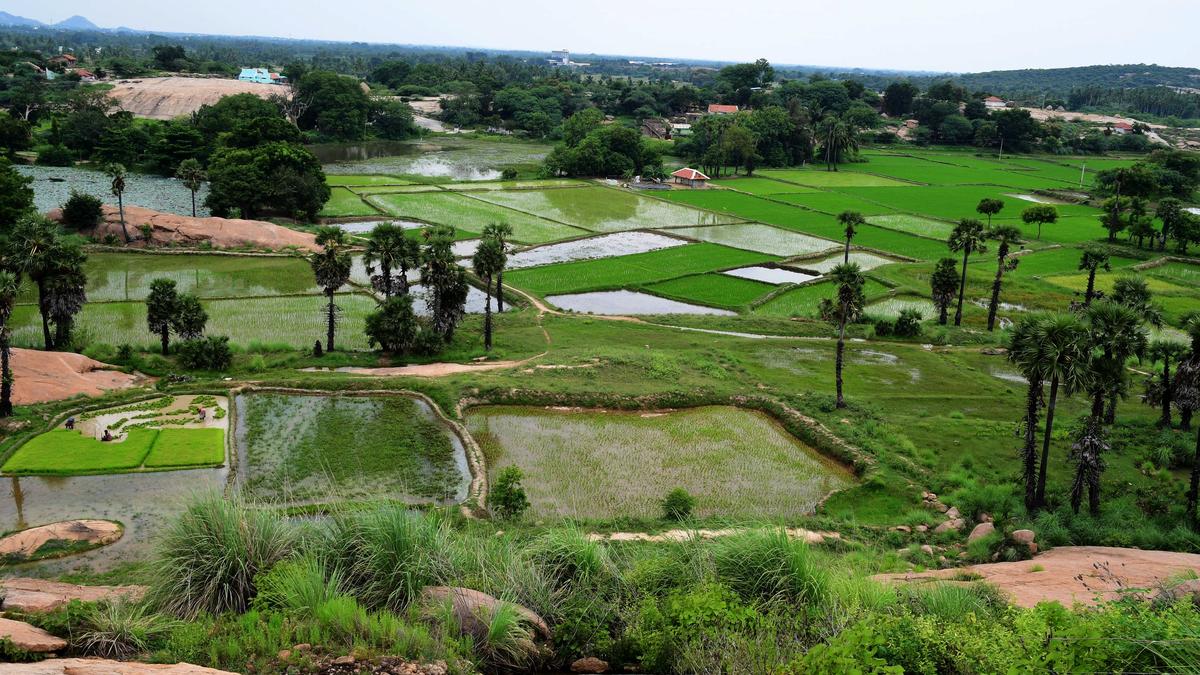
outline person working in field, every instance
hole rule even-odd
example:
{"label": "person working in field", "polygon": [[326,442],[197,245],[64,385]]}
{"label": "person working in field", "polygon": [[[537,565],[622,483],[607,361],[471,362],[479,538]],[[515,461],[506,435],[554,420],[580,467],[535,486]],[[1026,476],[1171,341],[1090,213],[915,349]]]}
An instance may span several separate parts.
{"label": "person working in field", "polygon": [[70,417],[66,420],[65,427],[68,430],[74,430],[75,426],[75,417]]}
{"label": "person working in field", "polygon": [[198,413],[199,420],[201,423],[205,422],[207,416],[207,412],[204,407],[200,407]]}
{"label": "person working in field", "polygon": [[113,440],[113,436],[108,428],[105,428],[103,432],[102,436],[100,440],[103,442],[108,442]]}

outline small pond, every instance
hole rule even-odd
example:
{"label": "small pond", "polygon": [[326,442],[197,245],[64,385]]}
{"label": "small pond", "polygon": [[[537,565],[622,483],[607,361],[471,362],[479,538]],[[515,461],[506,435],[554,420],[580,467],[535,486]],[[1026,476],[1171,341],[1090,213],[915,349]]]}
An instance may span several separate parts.
{"label": "small pond", "polygon": [[309,147],[322,163],[327,173],[346,174],[414,175],[465,181],[499,180],[503,168],[514,165],[540,163],[551,149],[550,145],[535,143],[501,142],[475,138],[456,137],[452,138],[437,138],[435,142],[417,141],[371,141],[314,145]]}
{"label": "small pond", "polygon": [[[116,204],[116,199],[111,193],[111,179],[101,171],[76,167],[49,167],[21,165],[15,167],[21,174],[32,177],[35,196],[35,207],[41,212],[60,207],[69,197],[72,190],[92,195],[107,203]],[[179,180],[154,175],[130,172],[127,176],[123,203],[181,215],[191,216],[191,194]],[[207,184],[197,193],[197,216],[210,216],[203,203],[207,193]]]}
{"label": "small pond", "polygon": [[700,314],[724,316],[736,316],[735,312],[671,300],[645,293],[623,290],[546,296],[546,300],[562,309],[583,313],[606,315],[669,314]]}
{"label": "small pond", "polygon": [[819,275],[780,268],[763,266],[753,266],[725,271],[723,274],[777,285],[791,283],[797,284],[819,278]]}
{"label": "small pond", "polygon": [[390,224],[405,230],[429,227],[428,223],[413,221],[387,219],[389,220],[375,220],[340,222],[330,222],[326,224],[335,226],[348,233],[355,234],[369,234],[378,226],[382,224]]}

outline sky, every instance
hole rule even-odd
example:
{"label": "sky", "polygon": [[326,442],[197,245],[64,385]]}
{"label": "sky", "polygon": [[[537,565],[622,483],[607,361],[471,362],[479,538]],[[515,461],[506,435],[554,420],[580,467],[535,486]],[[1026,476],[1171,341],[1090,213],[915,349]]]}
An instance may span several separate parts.
{"label": "sky", "polygon": [[767,58],[773,63],[949,72],[1135,63],[1198,67],[1197,28],[1200,24],[1200,0],[991,0],[908,0],[690,0],[650,4],[623,2],[598,3],[563,0],[459,0],[449,3],[407,0],[293,0],[174,2],[158,0],[110,0],[100,3],[72,3],[61,0],[0,0],[0,10],[52,23],[79,12],[100,26],[166,31],[542,51],[566,48],[573,52],[739,61]]}

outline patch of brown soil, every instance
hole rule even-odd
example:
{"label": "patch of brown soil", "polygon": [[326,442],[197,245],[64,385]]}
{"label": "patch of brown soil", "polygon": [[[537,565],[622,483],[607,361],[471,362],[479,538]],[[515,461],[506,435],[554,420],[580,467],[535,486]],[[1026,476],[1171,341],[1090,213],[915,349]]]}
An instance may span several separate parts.
{"label": "patch of brown soil", "polygon": [[97,396],[108,390],[128,388],[138,385],[144,377],[111,370],[112,366],[89,358],[80,354],[61,352],[45,352],[37,350],[13,348],[11,365],[14,377],[13,402],[19,406],[65,399],[81,394]]}
{"label": "patch of brown soil", "polygon": [[948,569],[925,572],[875,575],[875,580],[891,582],[918,582],[951,579],[964,570],[978,574],[1010,595],[1015,605],[1031,607],[1042,601],[1057,601],[1069,607],[1077,602],[1089,605],[1116,598],[1121,590],[1153,588],[1175,574],[1187,571],[1200,572],[1200,555],[1194,554],[1109,547],[1082,546],[1054,548],[1028,561],[974,565],[961,569]]}
{"label": "patch of brown soil", "polygon": [[103,520],[69,520],[35,527],[20,531],[0,539],[0,556],[9,555],[28,557],[34,554],[46,543],[53,540],[84,542],[99,546],[114,542],[122,536],[123,530],[119,523]]}
{"label": "patch of brown soil", "polygon": [[[232,248],[247,247],[266,249],[295,248],[310,251],[316,251],[315,235],[290,229],[264,221],[210,217],[193,217],[161,212],[142,207],[126,205],[124,209],[126,225],[131,241],[128,246],[142,248],[169,245],[195,245],[206,242],[215,248]],[[104,223],[86,233],[100,241],[111,235],[124,242],[119,209],[112,205],[104,205]],[[52,220],[61,221],[61,209],[53,209],[46,214]],[[143,224],[152,227],[149,241],[145,240],[141,230]]]}
{"label": "patch of brown soil", "polygon": [[237,80],[209,78],[166,77],[119,81],[108,93],[125,110],[138,117],[166,120],[191,114],[199,110],[201,106],[214,104],[222,97],[235,94],[250,93],[265,98],[275,94],[287,94],[287,88],[277,85],[243,82]]}
{"label": "patch of brown soil", "polygon": [[[333,369],[335,372],[382,377],[401,377],[405,376],[422,377],[440,377],[457,374],[478,372],[515,367],[523,365],[547,353],[543,353],[527,359],[512,361],[497,361],[466,364],[441,362],[426,364],[415,364],[403,366],[370,368],[366,367],[345,367]],[[314,368],[304,368],[304,372],[321,372],[328,369]]]}
{"label": "patch of brown soil", "polygon": [[123,598],[134,601],[140,600],[147,590],[141,586],[86,586],[29,578],[10,578],[0,581],[0,587],[4,594],[3,608],[28,612],[49,612],[66,604],[71,600],[76,599],[86,602],[95,602],[108,599]]}
{"label": "patch of brown soil", "polygon": [[[630,541],[647,542],[680,542],[695,539],[711,539],[729,536],[745,532],[744,528],[727,528],[723,529],[678,529],[670,530],[657,534],[651,534],[643,532],[616,532],[605,534],[591,533],[587,535],[588,539],[594,541],[609,541],[626,542]],[[786,528],[785,532],[793,539],[801,539],[811,544],[821,544],[827,539],[840,539],[841,535],[836,532],[814,531],[798,528]]]}
{"label": "patch of brown soil", "polygon": [[184,663],[170,664],[149,664],[133,662],[123,662],[104,659],[84,658],[70,658],[68,659],[51,659],[35,663],[11,664],[0,664],[0,675],[89,675],[237,675],[234,673]]}

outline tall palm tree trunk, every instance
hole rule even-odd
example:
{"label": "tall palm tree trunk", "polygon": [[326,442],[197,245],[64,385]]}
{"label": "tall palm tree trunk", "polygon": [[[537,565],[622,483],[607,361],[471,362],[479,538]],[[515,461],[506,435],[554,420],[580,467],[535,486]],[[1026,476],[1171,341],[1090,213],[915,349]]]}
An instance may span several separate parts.
{"label": "tall palm tree trunk", "polygon": [[381,261],[381,271],[383,275],[385,300],[392,298],[392,291],[393,283],[390,265],[387,262]]}
{"label": "tall palm tree trunk", "polygon": [[192,218],[197,216],[196,197],[196,191],[191,189]]}
{"label": "tall palm tree trunk", "polygon": [[54,345],[49,326],[49,313],[47,307],[45,284],[45,279],[40,277],[37,281],[39,312],[41,316],[42,328],[43,334],[44,350],[51,350]]}
{"label": "tall palm tree trunk", "polygon": [[336,307],[334,301],[334,293],[333,289],[327,289],[326,294],[328,298],[327,311],[327,321],[326,352],[330,352],[334,351],[335,345],[335,331],[336,315],[335,317]]}
{"label": "tall palm tree trunk", "polygon": [[948,312],[949,304],[944,304],[939,307],[939,318],[938,320],[940,325],[946,325],[948,321]]}
{"label": "tall palm tree trunk", "polygon": [[970,247],[964,248],[963,262],[961,276],[959,293],[955,318],[955,325],[960,327],[961,323],[967,273],[968,260],[970,253]]}
{"label": "tall palm tree trunk", "polygon": [[1022,453],[1025,494],[1024,500],[1027,509],[1031,511],[1036,507],[1037,458],[1036,437],[1039,398],[1043,384],[1040,377],[1031,379],[1027,391],[1024,443]]}
{"label": "tall palm tree trunk", "polygon": [[13,379],[10,365],[11,351],[9,330],[6,325],[0,328],[0,418],[10,417],[13,413],[12,397]]}
{"label": "tall palm tree trunk", "polygon": [[402,295],[408,295],[409,291],[408,276],[408,267],[402,262],[400,269],[400,286],[399,293]]}
{"label": "tall palm tree trunk", "polygon": [[170,330],[169,325],[164,325],[160,331],[161,353],[164,357],[169,354],[169,338]]}
{"label": "tall palm tree trunk", "polygon": [[844,263],[848,263],[850,250],[851,250],[851,238],[847,235],[845,248],[844,253]]}
{"label": "tall palm tree trunk", "polygon": [[1170,359],[1165,357],[1161,377],[1162,388],[1161,403],[1162,414],[1159,424],[1164,428],[1169,429],[1172,427],[1172,421],[1171,408],[1173,396],[1173,389],[1170,372]]}
{"label": "tall palm tree trunk", "polygon": [[1190,478],[1190,486],[1187,499],[1188,508],[1187,515],[1190,523],[1195,530],[1198,524],[1196,514],[1198,497],[1200,497],[1200,428],[1198,428],[1196,446]]}
{"label": "tall palm tree trunk", "polygon": [[492,280],[490,274],[485,277],[486,290],[485,288],[485,321],[484,334],[485,350],[489,352],[492,347],[492,334],[493,330],[492,323],[491,300]]}
{"label": "tall palm tree trunk", "polygon": [[1045,507],[1045,490],[1050,447],[1059,382],[1057,375],[1051,378],[1051,389],[1048,401],[1041,457],[1041,462],[1039,470],[1036,499],[1036,507]]}
{"label": "tall palm tree trunk", "polygon": [[503,292],[503,271],[502,269],[497,272],[496,279],[496,289],[497,311],[499,313],[503,313],[504,309]]}
{"label": "tall palm tree trunk", "polygon": [[1106,409],[1104,417],[1104,424],[1111,424],[1115,423],[1115,413],[1118,401],[1118,394],[1114,392],[1109,395]]}
{"label": "tall palm tree trunk", "polygon": [[1004,259],[1000,258],[998,261],[998,268],[992,286],[992,290],[988,314],[987,330],[990,332],[994,330],[1002,282]]}
{"label": "tall palm tree trunk", "polygon": [[119,193],[117,194],[119,209],[119,217],[124,239],[127,244],[131,241],[127,229],[123,205],[123,195]]}
{"label": "tall palm tree trunk", "polygon": [[839,328],[839,334],[836,351],[836,357],[835,366],[836,372],[835,376],[836,392],[836,408],[846,408],[843,392],[843,367],[844,363],[845,333],[846,319],[844,311]]}
{"label": "tall palm tree trunk", "polygon": [[1088,281],[1085,296],[1085,301],[1084,306],[1086,307],[1090,306],[1095,294],[1095,284],[1096,268],[1093,267],[1089,269]]}

